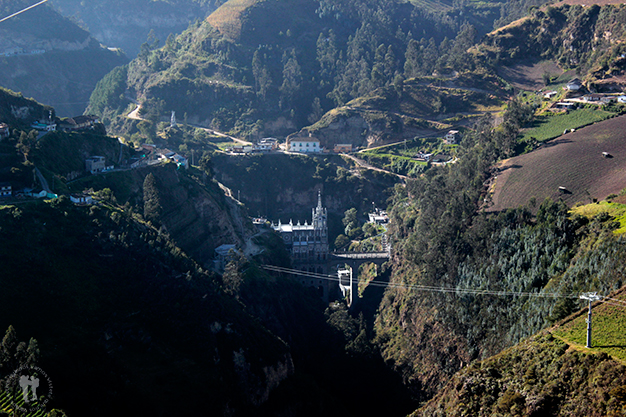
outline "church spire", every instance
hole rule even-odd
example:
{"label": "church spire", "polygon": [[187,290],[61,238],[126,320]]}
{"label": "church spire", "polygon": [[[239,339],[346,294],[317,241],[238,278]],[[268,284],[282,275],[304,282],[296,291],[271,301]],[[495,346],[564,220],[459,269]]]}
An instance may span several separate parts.
{"label": "church spire", "polygon": [[320,209],[322,208],[321,191],[322,190],[318,190],[318,203],[317,208]]}

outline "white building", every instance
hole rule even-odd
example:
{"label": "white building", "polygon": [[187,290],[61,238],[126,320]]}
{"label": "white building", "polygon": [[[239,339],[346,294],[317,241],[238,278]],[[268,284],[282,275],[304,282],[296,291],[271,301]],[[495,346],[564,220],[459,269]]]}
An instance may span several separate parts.
{"label": "white building", "polygon": [[321,152],[320,142],[318,139],[311,137],[298,137],[289,140],[288,146],[288,150],[291,152],[313,153],[317,153]]}
{"label": "white building", "polygon": [[444,141],[447,144],[457,144],[460,139],[460,132],[457,130],[450,130],[446,135]]}

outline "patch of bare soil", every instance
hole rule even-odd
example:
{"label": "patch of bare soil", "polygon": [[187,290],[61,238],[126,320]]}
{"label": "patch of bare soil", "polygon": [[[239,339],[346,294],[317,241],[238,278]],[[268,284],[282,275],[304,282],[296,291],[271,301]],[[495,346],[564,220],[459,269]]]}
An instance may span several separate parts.
{"label": "patch of bare soil", "polygon": [[[616,194],[626,187],[626,116],[621,116],[569,133],[547,143],[533,152],[504,161],[498,166],[495,175],[495,184],[491,198],[493,204],[486,210],[495,211],[527,205],[532,197],[536,199],[538,206],[546,197],[555,200],[561,199],[571,207],[577,202],[590,203],[594,199],[601,200],[612,194]],[[609,153],[608,157],[603,156],[603,152]]]}
{"label": "patch of bare soil", "polygon": [[564,72],[554,61],[543,61],[532,64],[518,64],[514,66],[505,66],[498,69],[498,74],[517,89],[529,91],[536,91],[544,87],[543,74],[547,73],[553,76],[560,76]]}

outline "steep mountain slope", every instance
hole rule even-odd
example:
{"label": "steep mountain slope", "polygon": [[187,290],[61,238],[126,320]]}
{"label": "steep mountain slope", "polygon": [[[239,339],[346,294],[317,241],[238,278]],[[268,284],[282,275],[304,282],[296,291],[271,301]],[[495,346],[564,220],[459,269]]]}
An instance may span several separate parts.
{"label": "steep mountain slope", "polygon": [[[116,66],[124,64],[128,59],[122,54],[110,51],[102,46],[84,30],[60,15],[50,7],[44,4],[19,15],[2,23],[0,27],[0,85],[54,106],[60,116],[73,116],[81,114],[88,103],[89,97],[98,80]],[[28,1],[2,0],[0,4],[0,10],[8,15],[32,4]]]}
{"label": "steep mountain slope", "polygon": [[[463,66],[461,56],[473,43],[478,33],[474,27],[461,24],[461,18],[442,14],[431,14],[410,3],[371,0],[354,3],[333,0],[320,3],[310,0],[248,2],[231,0],[210,15],[206,22],[194,25],[175,40],[169,40],[163,48],[144,51],[128,66],[126,87],[142,104],[142,108],[157,121],[174,109],[178,115],[187,115],[189,121],[255,138],[264,135],[285,135],[319,120],[326,111],[383,87],[402,84],[403,78],[430,75],[436,70],[447,74]],[[91,107],[104,114],[108,112],[119,113],[125,108],[115,101],[120,94],[109,94],[122,84],[100,85],[95,94],[99,101]],[[113,98],[103,105],[101,97]]]}
{"label": "steep mountain slope", "polygon": [[288,346],[244,312],[241,305],[221,290],[219,278],[202,270],[158,232],[137,222],[119,210],[105,207],[78,208],[62,198],[48,203],[32,203],[0,208],[0,233],[2,241],[12,241],[11,245],[0,245],[0,259],[3,265],[2,284],[2,326],[13,324],[20,332],[37,339],[43,356],[40,364],[54,382],[55,405],[72,414],[109,415],[122,409],[135,413],[174,413],[178,415],[196,415],[200,413],[240,413],[254,408],[267,399],[270,391],[294,371]]}
{"label": "steep mountain slope", "polygon": [[[577,216],[571,217],[564,202],[544,201],[533,218],[529,209],[519,207],[492,216],[478,210],[485,179],[489,176],[491,164],[505,153],[517,134],[513,121],[510,106],[499,129],[491,130],[483,124],[473,133],[468,132],[459,149],[459,162],[446,168],[430,169],[418,179],[408,182],[406,192],[397,192],[393,199],[391,228],[396,238],[391,281],[396,287],[388,289],[381,303],[376,323],[376,341],[385,359],[397,369],[416,394],[427,398],[435,393],[455,372],[475,359],[488,357],[539,331],[573,310],[574,303],[556,302],[550,298],[514,297],[515,292],[561,294],[594,290],[606,294],[622,285],[620,264],[626,255],[623,238],[611,234],[617,226],[608,216],[598,216],[591,220]],[[493,290],[512,293],[505,297],[466,293],[465,288],[472,291]],[[412,291],[414,285],[416,289],[445,288],[444,292]]]}
{"label": "steep mountain slope", "polygon": [[546,333],[529,338],[520,344],[484,361],[474,363],[458,373],[434,399],[410,416],[486,416],[495,415],[536,416],[546,415],[555,416],[623,416],[626,404],[626,367],[605,354],[594,354],[568,349],[568,345]]}
{"label": "steep mountain slope", "polygon": [[622,56],[624,51],[623,42],[626,36],[622,22],[626,9],[623,5],[611,5],[599,6],[595,4],[585,6],[561,4],[544,10],[538,9],[528,16],[490,33],[474,51],[477,56],[498,65],[513,65],[517,62],[546,59],[555,59],[564,69],[575,68],[580,75],[584,77],[587,85],[592,89],[620,89],[625,85],[622,78],[626,62]]}
{"label": "steep mountain slope", "polygon": [[74,0],[57,0],[54,5],[63,15],[69,16],[78,21],[89,30],[92,35],[101,42],[112,47],[120,48],[131,57],[135,57],[139,52],[142,43],[146,41],[151,33],[154,37],[150,42],[159,39],[162,43],[172,34],[178,34],[187,28],[191,22],[204,18],[217,7],[213,1],[202,0],[153,1],[145,0],[135,1],[105,0],[91,1],[87,2]]}
{"label": "steep mountain slope", "polygon": [[51,111],[55,113],[54,108],[43,105],[32,99],[25,98],[22,94],[0,87],[0,122],[5,123],[16,128],[29,126],[34,122],[45,117],[49,117]]}

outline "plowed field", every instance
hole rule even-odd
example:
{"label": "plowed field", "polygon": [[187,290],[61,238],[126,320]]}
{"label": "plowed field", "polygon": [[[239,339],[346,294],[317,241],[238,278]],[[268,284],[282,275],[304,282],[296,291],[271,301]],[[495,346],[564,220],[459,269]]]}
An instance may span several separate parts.
{"label": "plowed field", "polygon": [[[626,116],[620,116],[567,134],[546,143],[540,148],[530,153],[501,162],[492,198],[494,203],[487,211],[495,211],[526,205],[533,196],[539,205],[547,197],[557,200],[561,197],[570,207],[577,202],[591,203],[594,199],[602,200],[612,193],[618,193],[626,187]],[[608,152],[612,157],[603,157],[602,152]],[[565,187],[566,191],[561,191],[558,187]]]}

